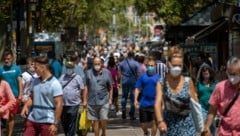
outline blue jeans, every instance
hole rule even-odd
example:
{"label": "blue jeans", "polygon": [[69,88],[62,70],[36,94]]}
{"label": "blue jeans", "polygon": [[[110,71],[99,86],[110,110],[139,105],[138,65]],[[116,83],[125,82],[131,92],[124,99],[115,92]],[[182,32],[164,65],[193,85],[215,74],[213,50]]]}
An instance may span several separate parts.
{"label": "blue jeans", "polygon": [[64,132],[66,136],[75,136],[76,132],[76,127],[77,119],[78,115],[79,105],[75,105],[77,106],[63,106],[63,109],[61,119]]}
{"label": "blue jeans", "polygon": [[134,84],[122,84],[122,98],[121,103],[122,107],[122,111],[126,113],[126,107],[129,94],[130,96],[130,106],[131,104],[129,115],[131,116],[129,117],[134,117],[135,112],[134,101]]}

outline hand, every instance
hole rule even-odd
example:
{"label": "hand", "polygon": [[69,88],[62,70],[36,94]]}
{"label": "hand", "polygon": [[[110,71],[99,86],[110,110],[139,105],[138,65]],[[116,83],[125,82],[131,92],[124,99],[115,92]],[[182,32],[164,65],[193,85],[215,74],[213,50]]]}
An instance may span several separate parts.
{"label": "hand", "polygon": [[27,106],[24,106],[21,112],[21,117],[26,118],[27,118],[27,116],[29,112],[29,110]]}
{"label": "hand", "polygon": [[165,122],[163,121],[159,123],[157,127],[158,127],[159,131],[162,133],[166,133],[167,131],[167,126]]}
{"label": "hand", "polygon": [[19,103],[23,101],[23,96],[21,95],[18,96],[18,101]]}
{"label": "hand", "polygon": [[121,88],[121,84],[118,84],[117,87],[120,88]]}
{"label": "hand", "polygon": [[85,101],[84,100],[82,104],[83,108],[86,108],[87,106],[87,102]]}
{"label": "hand", "polygon": [[204,128],[204,130],[201,134],[201,136],[211,136],[211,132],[209,128]]}
{"label": "hand", "polygon": [[135,108],[138,108],[139,104],[137,100],[135,100],[134,104]]}
{"label": "hand", "polygon": [[54,124],[52,124],[49,128],[50,136],[55,136],[57,133],[58,127]]}

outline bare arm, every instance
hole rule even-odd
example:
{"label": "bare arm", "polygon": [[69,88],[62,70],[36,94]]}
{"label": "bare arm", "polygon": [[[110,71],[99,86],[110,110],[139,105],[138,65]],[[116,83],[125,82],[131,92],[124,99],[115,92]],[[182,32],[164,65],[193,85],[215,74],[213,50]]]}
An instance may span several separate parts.
{"label": "bare arm", "polygon": [[54,123],[49,127],[50,135],[51,136],[52,136],[56,135],[58,128],[58,126],[57,126],[59,123],[62,112],[63,107],[62,104],[62,95],[54,97],[55,109]]}
{"label": "bare arm", "polygon": [[162,94],[163,96],[162,90],[162,86],[160,82],[158,82],[156,86],[156,92],[155,107],[154,105],[155,111],[155,115],[157,123],[157,126],[162,133],[163,131],[163,133],[167,131],[167,127],[165,121],[164,123],[163,113],[162,115],[163,111],[162,106],[163,99]]}
{"label": "bare arm", "polygon": [[196,89],[192,80],[190,80],[189,83],[190,90],[190,94],[191,98],[193,98],[197,103],[198,101],[197,89]]}
{"label": "bare arm", "polygon": [[86,85],[83,91],[83,106],[86,107],[87,103],[88,89],[88,87]]}
{"label": "bare arm", "polygon": [[23,95],[23,84],[22,77],[18,77],[18,81],[19,93],[18,99],[21,101],[22,101]]}
{"label": "bare arm", "polygon": [[29,109],[32,105],[32,99],[33,95],[31,94],[28,99],[25,103],[23,108],[21,112],[21,116],[24,118],[26,118],[27,117],[29,113]]}
{"label": "bare arm", "polygon": [[113,97],[112,99],[113,93],[113,89],[112,84],[109,89],[109,104],[112,104],[112,101]]}
{"label": "bare arm", "polygon": [[204,129],[203,134],[204,132],[203,136],[210,136],[211,134],[210,128],[211,124],[212,124],[217,112],[217,108],[211,105],[210,106],[208,113],[207,118],[204,125]]}

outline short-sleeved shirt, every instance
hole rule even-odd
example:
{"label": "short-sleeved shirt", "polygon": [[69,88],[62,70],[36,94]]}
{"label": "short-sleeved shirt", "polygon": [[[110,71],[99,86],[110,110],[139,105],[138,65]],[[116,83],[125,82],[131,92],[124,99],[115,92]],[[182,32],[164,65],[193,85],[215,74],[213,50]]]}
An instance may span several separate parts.
{"label": "short-sleeved shirt", "polygon": [[122,61],[119,65],[119,70],[121,71],[122,75],[122,84],[135,84],[137,79],[135,74],[137,74],[139,72],[140,68],[139,64],[137,63],[139,62],[137,62],[131,58],[126,58],[126,59]]}
{"label": "short-sleeved shirt", "polygon": [[116,68],[110,68],[109,70],[112,76],[113,82],[114,80],[113,87],[113,88],[117,88],[117,82],[118,72]]}
{"label": "short-sleeved shirt", "polygon": [[38,75],[35,73],[31,73],[27,71],[23,73],[22,76],[24,88],[23,89],[23,94],[24,100],[28,100],[27,99],[29,96],[31,92],[30,92],[32,89],[32,81],[36,78],[38,78]]}
{"label": "short-sleeved shirt", "polygon": [[19,93],[19,88],[18,77],[21,77],[22,75],[22,73],[20,67],[16,66],[18,65],[13,65],[9,66],[3,65],[5,66],[0,67],[0,74],[3,79],[8,82],[10,86],[15,97],[18,97]]}
{"label": "short-sleeved shirt", "polygon": [[62,67],[59,61],[57,60],[49,59],[49,62],[53,69],[53,73],[56,78],[59,78],[61,76],[62,68]]}
{"label": "short-sleeved shirt", "polygon": [[[222,116],[229,104],[232,100],[239,90],[234,89],[231,84],[230,81],[226,80],[219,82],[216,86],[210,98],[209,103],[215,107],[217,107],[217,111],[218,115]],[[232,106],[225,117],[223,117],[221,125],[219,131],[219,136],[236,136],[240,135],[240,97],[238,97],[238,98]]]}
{"label": "short-sleeved shirt", "polygon": [[149,74],[145,73],[141,75],[137,81],[137,82],[135,87],[138,88],[142,89],[142,93],[141,97],[140,104],[141,107],[145,107],[154,106],[155,102],[156,92],[156,85],[158,81],[159,83],[159,78],[161,77],[157,74],[151,75],[147,75]]}
{"label": "short-sleeved shirt", "polygon": [[82,79],[79,75],[75,74],[74,74],[70,77],[65,74],[63,74],[59,79],[60,84],[63,86],[66,86],[63,89],[63,105],[66,106],[75,106],[80,104],[80,100],[81,96],[80,97],[81,90],[85,89],[84,88],[84,84]]}
{"label": "short-sleeved shirt", "polygon": [[108,103],[109,97],[109,89],[111,85],[112,87],[113,81],[110,71],[104,68],[103,68],[100,74],[97,74],[95,70],[93,69],[89,69],[86,73],[86,83],[88,90],[88,104],[91,105],[103,105],[107,103]]}
{"label": "short-sleeved shirt", "polygon": [[204,108],[207,112],[209,108],[209,104],[208,102],[211,95],[213,91],[214,90],[217,83],[217,81],[215,81],[209,86],[203,85],[205,84],[201,82],[197,82],[196,87],[198,92],[198,96],[199,102],[202,107],[203,108]]}
{"label": "short-sleeved shirt", "polygon": [[55,112],[55,104],[54,99],[55,97],[63,95],[62,88],[62,87],[58,80],[53,76],[48,79],[43,81],[40,80],[40,78],[34,79],[33,84],[32,83],[33,87],[32,93],[33,95],[33,103],[32,108],[29,114],[28,119],[33,122],[40,123],[52,123],[54,122]]}
{"label": "short-sleeved shirt", "polygon": [[[78,65],[75,65],[74,70],[74,72],[80,76],[84,82],[85,84],[85,75],[82,67]],[[66,69],[67,69],[64,65],[62,69],[62,74],[66,74]]]}

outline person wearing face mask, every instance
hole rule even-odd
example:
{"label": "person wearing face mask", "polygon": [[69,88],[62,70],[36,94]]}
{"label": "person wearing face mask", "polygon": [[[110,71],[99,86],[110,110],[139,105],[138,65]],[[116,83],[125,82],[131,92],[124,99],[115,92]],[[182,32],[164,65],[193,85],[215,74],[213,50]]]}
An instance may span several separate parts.
{"label": "person wearing face mask", "polygon": [[106,136],[107,121],[108,119],[109,108],[112,102],[113,84],[114,84],[111,73],[108,69],[100,67],[102,66],[101,58],[97,57],[96,56],[93,60],[93,67],[87,71],[86,72],[86,88],[83,93],[83,107],[87,107],[88,113],[88,119],[93,121],[93,125],[94,131],[95,136],[99,136],[100,130],[100,126],[101,124],[102,132],[102,136]]}
{"label": "person wearing face mask", "polygon": [[214,119],[216,116],[220,119],[218,125],[219,126],[216,135],[221,136],[236,136],[240,135],[240,108],[239,110],[240,104],[240,96],[239,98],[240,92],[240,62],[239,58],[235,57],[233,57],[228,60],[226,72],[228,76],[228,79],[222,81],[217,84],[209,100],[210,107],[209,109],[207,118],[205,122],[204,130],[202,135],[205,136],[210,136],[211,134],[210,127],[214,121]]}
{"label": "person wearing face mask", "polygon": [[[147,63],[147,71],[141,75],[140,76],[137,81],[135,91],[134,97],[135,96],[134,104],[136,108],[140,105],[139,112],[139,117],[141,125],[141,127],[144,133],[144,136],[149,136],[150,134],[148,131],[148,123],[150,122],[152,125],[151,136],[155,136],[156,134],[157,129],[155,119],[154,111],[154,107],[156,92],[156,85],[159,80],[160,76],[155,72],[156,66],[155,60],[151,57],[149,57]],[[139,102],[138,101],[138,97],[140,92],[142,93],[141,98]]]}
{"label": "person wearing face mask", "polygon": [[5,50],[4,55],[4,59],[5,63],[4,65],[0,67],[0,75],[2,78],[4,80],[8,82],[14,95],[16,99],[17,100],[15,105],[14,108],[11,109],[9,118],[8,122],[8,135],[11,136],[13,135],[13,132],[15,123],[14,118],[17,113],[19,109],[19,105],[21,101],[22,103],[23,93],[23,89],[22,76],[22,72],[19,66],[13,64],[14,56],[13,52],[10,50]]}
{"label": "person wearing face mask", "polygon": [[27,59],[27,64],[26,66],[27,70],[22,74],[23,84],[23,102],[26,102],[30,94],[31,88],[32,87],[31,84],[34,79],[38,77],[39,76],[35,73],[34,66],[34,62],[32,58],[30,57],[28,58]]}
{"label": "person wearing face mask", "polygon": [[[197,88],[199,102],[202,108],[203,121],[204,120],[206,120],[207,116],[208,110],[210,106],[208,102],[211,95],[218,81],[216,80],[215,79],[215,74],[212,68],[207,64],[203,64],[199,70],[200,72],[199,79],[197,79],[196,86],[196,90]],[[214,134],[214,127],[212,124],[211,129],[211,133]]]}
{"label": "person wearing face mask", "polygon": [[82,78],[77,74],[76,74],[74,69],[75,67],[75,63],[72,61],[67,61],[66,64],[66,73],[62,75],[61,76],[59,79],[60,84],[62,85],[63,91],[63,109],[61,117],[62,124],[64,132],[66,136],[74,136],[76,133],[76,131],[77,117],[81,100],[81,95],[79,95],[83,92],[84,88],[84,82]]}
{"label": "person wearing face mask", "polygon": [[182,76],[183,58],[183,54],[181,48],[174,46],[169,49],[168,55],[168,67],[169,71],[167,74],[165,79],[161,79],[159,83],[157,81],[156,90],[155,111],[157,126],[160,132],[168,136],[173,136],[177,135],[182,136],[195,136],[197,133],[192,115],[190,111],[190,99],[192,99],[196,102],[198,102],[197,93],[194,85],[192,80],[188,77]]}

